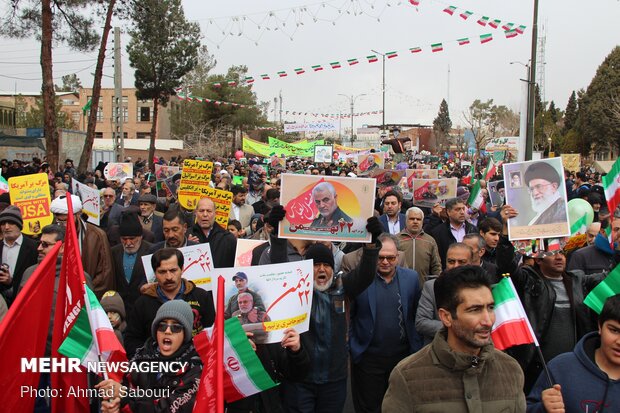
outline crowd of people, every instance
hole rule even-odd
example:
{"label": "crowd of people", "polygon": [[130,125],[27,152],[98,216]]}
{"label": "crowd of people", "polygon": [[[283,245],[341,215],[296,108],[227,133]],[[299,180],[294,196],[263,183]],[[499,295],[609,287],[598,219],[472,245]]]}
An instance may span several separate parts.
{"label": "crowd of people", "polygon": [[[563,179],[534,170],[508,180],[528,187],[534,206],[548,190],[564,186],[568,199],[583,198],[593,207],[594,219],[583,236],[574,239],[570,249],[549,249],[548,240],[534,249],[522,249],[509,240],[508,220],[519,216],[519,209],[505,203],[502,171],[487,182],[479,180],[484,201],[477,210],[467,203],[473,181],[466,185],[468,169],[459,157],[432,158],[409,155],[404,161],[412,170],[422,163],[460,181],[456,197],[431,208],[419,207],[397,186],[377,185],[373,217],[364,217],[371,242],[357,243],[278,238],[278,228],[287,211],[280,203],[281,173],[355,177],[359,172],[352,160],[318,165],[307,159],[287,158],[285,166],[265,170],[263,159],[214,158],[210,185],[233,193],[227,229],[215,223],[216,204],[207,197],[200,199],[194,211],[183,209],[174,193],[162,186],[140,158],[134,165],[134,177],[105,179],[103,162],[94,170],[80,175],[69,158],[58,173],[41,160],[1,162],[3,177],[45,172],[49,178],[53,224],[43,227],[39,236],[24,235],[21,210],[11,204],[10,192],[0,195],[1,265],[0,270],[0,318],[7,312],[38,265],[58,241],[64,241],[67,220],[74,220],[86,279],[102,305],[130,360],[138,363],[159,360],[186,362],[184,370],[173,374],[131,373],[122,382],[103,380],[95,388],[110,391],[114,397],[92,401],[101,411],[192,412],[203,365],[191,338],[215,322],[214,296],[182,277],[184,257],[179,248],[208,242],[215,268],[233,268],[237,241],[242,238],[268,241],[252,251],[252,266],[313,259],[314,291],[308,331],[285,330],[281,343],[265,344],[248,332],[248,339],[268,374],[279,386],[226,405],[228,412],[342,412],[346,403],[349,374],[355,412],[584,412],[620,412],[620,294],[608,299],[599,317],[583,303],[586,295],[620,262],[620,210],[608,211],[600,175],[586,167],[578,171],[567,171]],[[494,348],[490,333],[495,320],[492,286],[509,273],[539,342],[542,359],[533,345],[519,345],[502,352]],[[245,273],[239,271],[230,281],[239,291],[227,302],[225,314],[249,323],[268,320],[260,295],[253,291]],[[311,225],[328,225],[351,218],[337,206],[335,189],[327,182],[311,191],[319,213]],[[100,225],[89,223],[78,195],[73,193],[73,179],[100,191]],[[171,389],[157,397],[126,397],[126,388]],[[142,257],[150,254],[155,280],[147,280]],[[472,166],[478,178],[489,161],[479,158]],[[51,400],[37,399],[37,411],[48,411]],[[61,248],[56,271],[55,302],[62,255]],[[501,202],[491,201],[488,188],[499,193]],[[51,355],[51,323],[45,355]],[[178,188],[180,172],[168,180]],[[68,215],[67,197],[73,204],[73,216]],[[49,377],[42,374],[41,386],[49,386]],[[182,159],[172,159],[170,164],[182,165]],[[551,383],[542,363],[547,362]],[[536,217],[544,216],[551,202]]]}

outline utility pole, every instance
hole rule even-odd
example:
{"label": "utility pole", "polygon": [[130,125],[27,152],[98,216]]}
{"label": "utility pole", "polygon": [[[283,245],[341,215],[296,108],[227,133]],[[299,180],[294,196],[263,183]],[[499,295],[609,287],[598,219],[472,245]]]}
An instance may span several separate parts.
{"label": "utility pole", "polygon": [[[374,53],[378,54],[382,56],[382,126],[381,130],[383,135],[385,129],[385,93],[386,89],[385,78],[385,63],[386,55],[377,51],[373,50],[370,50]],[[387,138],[387,136],[382,136],[382,138]]]}
{"label": "utility pole", "polygon": [[282,116],[283,109],[282,111],[283,104],[282,91],[280,90],[279,96],[280,108],[279,112],[280,124],[283,125]]}
{"label": "utility pole", "polygon": [[533,151],[534,133],[535,103],[535,97],[536,53],[538,37],[538,0],[534,0],[533,21],[532,30],[531,59],[529,79],[528,102],[528,120],[525,150],[525,160],[531,160]]}
{"label": "utility pole", "polygon": [[351,95],[339,94],[339,96],[343,96],[349,99],[350,100],[351,118],[351,131],[350,138],[351,146],[353,146],[354,136],[354,108],[355,100],[359,97],[366,96],[366,94],[355,95]]}
{"label": "utility pole", "polygon": [[[124,111],[122,92],[121,50],[120,37],[120,28],[115,26],[114,31],[114,81],[115,89],[113,110],[115,114],[115,118],[114,120],[115,126],[113,142],[114,146],[115,158],[121,162],[125,160],[124,153],[124,135],[123,131]],[[120,144],[120,151],[119,148],[119,142]]]}

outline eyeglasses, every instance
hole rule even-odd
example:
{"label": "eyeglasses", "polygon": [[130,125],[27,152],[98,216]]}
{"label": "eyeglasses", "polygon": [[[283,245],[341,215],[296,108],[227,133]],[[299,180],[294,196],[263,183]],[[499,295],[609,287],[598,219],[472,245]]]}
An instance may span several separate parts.
{"label": "eyeglasses", "polygon": [[54,245],[53,243],[49,243],[44,241],[39,241],[38,244],[40,246],[43,248],[48,248]]}
{"label": "eyeglasses", "polygon": [[379,263],[380,262],[385,260],[389,262],[394,262],[397,258],[396,256],[379,256],[378,259]]}
{"label": "eyeglasses", "polygon": [[176,334],[181,332],[185,329],[184,328],[181,324],[175,323],[169,324],[164,322],[160,322],[157,328],[157,331],[164,333],[170,328],[171,332]]}
{"label": "eyeglasses", "polygon": [[112,198],[115,196],[113,195],[103,195],[103,198]]}
{"label": "eyeglasses", "polygon": [[528,187],[528,191],[531,193],[535,192],[533,191],[542,192],[544,188],[550,185],[552,185],[552,183],[548,183],[550,184],[538,184],[531,187]]}

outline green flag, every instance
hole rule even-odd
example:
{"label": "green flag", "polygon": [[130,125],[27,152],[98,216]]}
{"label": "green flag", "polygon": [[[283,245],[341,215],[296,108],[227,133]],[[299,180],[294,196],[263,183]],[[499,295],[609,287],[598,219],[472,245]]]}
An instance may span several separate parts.
{"label": "green flag", "polygon": [[584,303],[598,314],[602,311],[603,306],[607,298],[620,293],[620,264],[613,269],[602,282],[591,291],[585,299]]}
{"label": "green flag", "polygon": [[83,113],[85,116],[87,112],[91,109],[92,103],[92,98],[88,100],[85,106],[83,106],[82,111],[83,109]]}

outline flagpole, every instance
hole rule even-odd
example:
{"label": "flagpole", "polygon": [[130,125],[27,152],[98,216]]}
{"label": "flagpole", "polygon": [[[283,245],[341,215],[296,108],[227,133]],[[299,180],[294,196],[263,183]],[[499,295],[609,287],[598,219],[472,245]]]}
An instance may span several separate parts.
{"label": "flagpole", "polygon": [[225,283],[224,278],[220,275],[218,278],[218,285],[216,305],[215,335],[216,347],[216,364],[215,368],[216,372],[216,413],[224,413],[224,365],[223,363],[224,351],[224,293]]}

